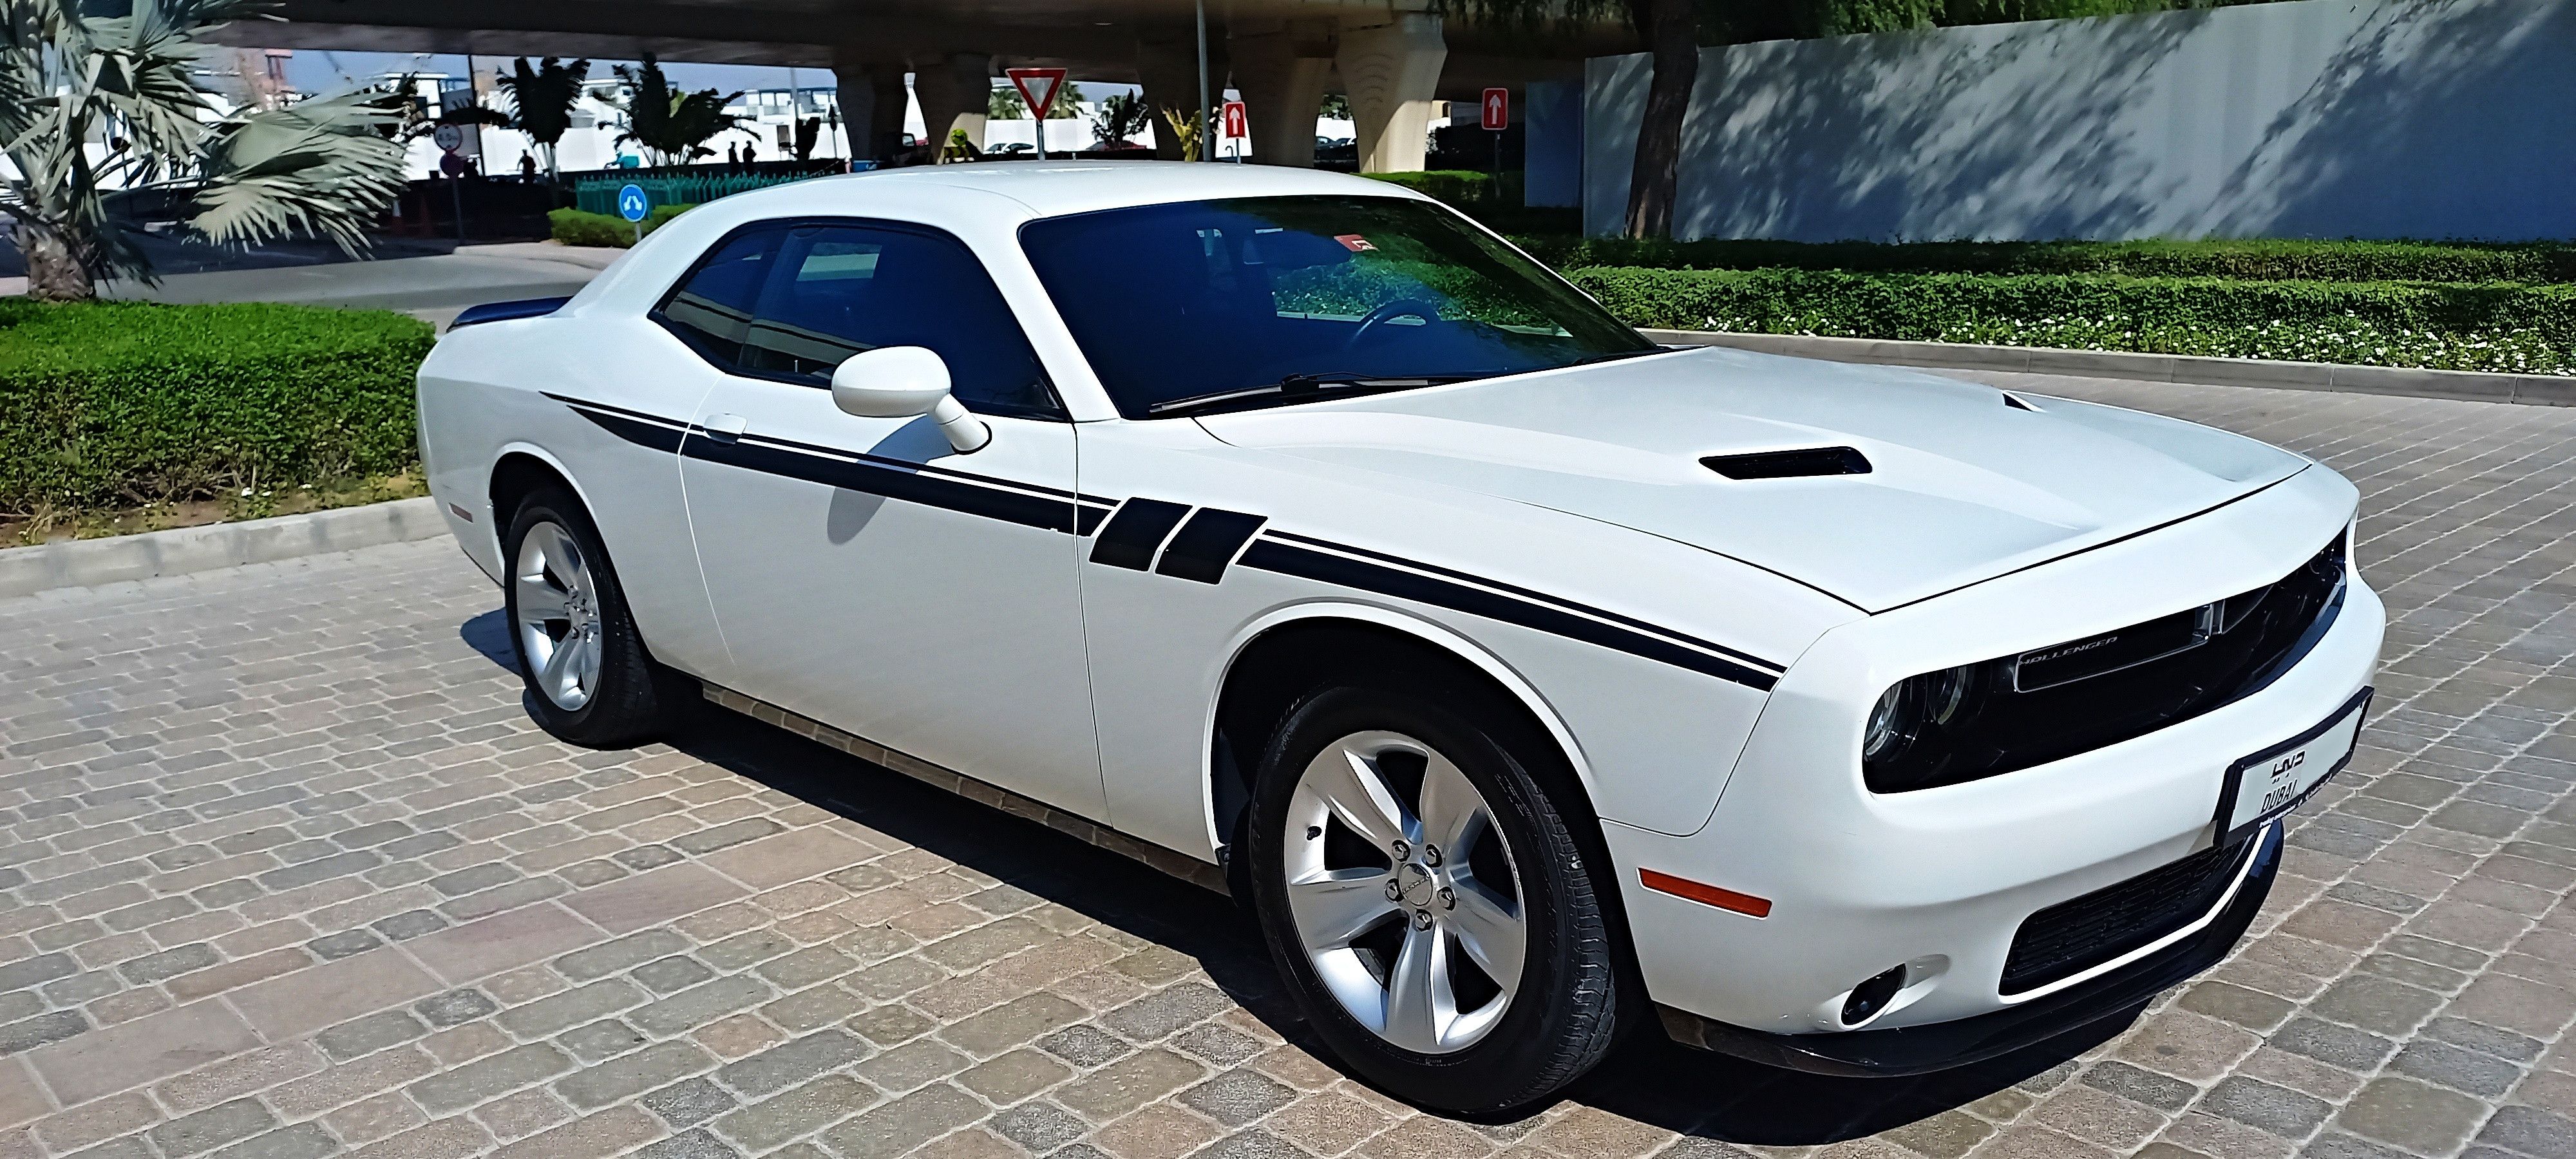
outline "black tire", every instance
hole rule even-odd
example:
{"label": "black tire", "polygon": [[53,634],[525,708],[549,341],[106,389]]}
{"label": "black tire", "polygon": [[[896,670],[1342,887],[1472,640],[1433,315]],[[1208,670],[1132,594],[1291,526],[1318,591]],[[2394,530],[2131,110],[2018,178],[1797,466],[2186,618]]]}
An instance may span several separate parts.
{"label": "black tire", "polygon": [[[536,489],[519,504],[503,538],[505,619],[533,718],[550,734],[572,744],[601,749],[629,748],[663,735],[683,721],[691,706],[686,679],[654,662],[640,638],[607,550],[581,501],[560,486]],[[598,680],[585,701],[575,708],[563,708],[541,687],[520,622],[519,562],[523,543],[533,529],[549,524],[561,529],[581,554],[593,580],[601,656]]]}
{"label": "black tire", "polygon": [[[1512,731],[1465,697],[1440,699],[1375,687],[1334,687],[1309,696],[1292,708],[1263,757],[1254,789],[1247,840],[1254,913],[1291,993],[1317,1035],[1363,1078],[1397,1097],[1433,1109],[1472,1116],[1505,1112],[1544,1100],[1596,1067],[1616,1039],[1620,1020],[1618,957],[1597,891],[1606,887],[1557,808],[1513,751]],[[1526,949],[1519,987],[1497,1023],[1476,1042],[1448,1053],[1426,1054],[1401,1048],[1356,1020],[1316,973],[1289,911],[1285,845],[1292,797],[1303,770],[1324,747],[1359,732],[1401,732],[1439,751],[1481,793],[1518,869]]]}

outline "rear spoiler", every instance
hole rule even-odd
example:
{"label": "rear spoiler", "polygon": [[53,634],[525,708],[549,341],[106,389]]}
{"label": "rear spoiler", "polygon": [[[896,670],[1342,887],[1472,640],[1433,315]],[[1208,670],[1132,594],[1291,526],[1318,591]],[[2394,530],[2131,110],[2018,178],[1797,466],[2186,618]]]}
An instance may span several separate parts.
{"label": "rear spoiler", "polygon": [[544,316],[554,312],[570,300],[568,296],[507,301],[474,305],[460,312],[450,323],[448,329],[452,330],[479,323]]}

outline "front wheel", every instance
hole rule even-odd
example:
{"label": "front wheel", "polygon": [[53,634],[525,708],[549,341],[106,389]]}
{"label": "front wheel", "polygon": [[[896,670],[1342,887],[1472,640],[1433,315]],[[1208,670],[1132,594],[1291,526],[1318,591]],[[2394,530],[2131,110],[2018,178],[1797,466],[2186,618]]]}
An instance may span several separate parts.
{"label": "front wheel", "polygon": [[628,747],[654,737],[671,718],[676,688],[646,653],[597,530],[576,498],[556,487],[537,491],[519,506],[504,538],[506,611],[521,672],[537,723],[556,738],[595,749]]}
{"label": "front wheel", "polygon": [[1353,1068],[1392,1093],[1430,1107],[1460,1113],[1496,1113],[1543,1099],[1592,1069],[1613,1041],[1616,1018],[1615,960],[1591,868],[1560,814],[1496,731],[1438,703],[1390,690],[1346,687],[1312,696],[1292,711],[1262,763],[1248,836],[1255,911],[1291,990],[1319,1035]]}

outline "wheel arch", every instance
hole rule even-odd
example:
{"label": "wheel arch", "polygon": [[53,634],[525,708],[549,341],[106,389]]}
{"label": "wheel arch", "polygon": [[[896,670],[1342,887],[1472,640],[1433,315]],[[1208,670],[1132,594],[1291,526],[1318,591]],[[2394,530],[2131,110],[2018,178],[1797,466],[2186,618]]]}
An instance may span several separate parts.
{"label": "wheel arch", "polygon": [[1212,844],[1229,845],[1249,797],[1249,781],[1260,755],[1295,701],[1337,675],[1362,669],[1448,679],[1459,690],[1480,695],[1556,759],[1544,778],[1555,782],[1560,806],[1574,808],[1583,825],[1598,834],[1600,822],[1593,804],[1593,773],[1570,729],[1530,681],[1491,652],[1445,627],[1370,604],[1326,603],[1294,606],[1253,622],[1236,638],[1208,712],[1204,795]]}
{"label": "wheel arch", "polygon": [[487,480],[486,498],[490,525],[497,540],[505,534],[509,520],[526,496],[546,485],[558,485],[571,492],[587,511],[592,509],[589,497],[561,462],[549,452],[532,444],[514,443],[504,447],[496,457]]}

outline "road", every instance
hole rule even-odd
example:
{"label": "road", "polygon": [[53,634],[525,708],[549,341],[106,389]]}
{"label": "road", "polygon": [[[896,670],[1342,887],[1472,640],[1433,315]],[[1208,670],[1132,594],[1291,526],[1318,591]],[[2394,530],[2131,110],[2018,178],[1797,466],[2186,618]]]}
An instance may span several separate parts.
{"label": "road", "polygon": [[1967,1071],[1907,1081],[1819,1080],[1641,1042],[1563,1101],[1520,1121],[1466,1124],[1424,1115],[1372,1093],[1311,1051],[1249,929],[1227,902],[1051,832],[758,724],[718,713],[674,744],[615,753],[572,750],[534,730],[508,669],[497,593],[444,540],[0,604],[0,1158],[315,1159],[324,1156],[835,1156],[1295,1156],[1670,1155],[2320,1157],[2576,1155],[2576,1058],[2561,1039],[2576,1011],[2576,723],[2576,470],[2576,409],[2010,376],[2023,389],[2132,404],[2240,430],[2323,458],[2364,489],[2360,562],[2394,615],[2377,711],[2352,769],[2301,812],[2273,903],[2237,956],[2132,1022]]}
{"label": "road", "polygon": [[[235,268],[214,268],[204,261],[190,262],[186,272],[168,273],[155,286],[110,282],[104,297],[182,303],[254,301],[406,311],[442,325],[463,307],[483,302],[573,294],[624,251],[616,249],[563,246],[549,242],[507,242],[451,247],[394,241],[386,257],[365,261],[326,260],[317,253],[299,261],[273,260],[275,255],[254,255]],[[0,278],[0,297],[25,293],[25,278]]]}

